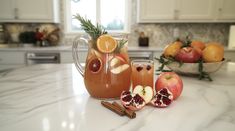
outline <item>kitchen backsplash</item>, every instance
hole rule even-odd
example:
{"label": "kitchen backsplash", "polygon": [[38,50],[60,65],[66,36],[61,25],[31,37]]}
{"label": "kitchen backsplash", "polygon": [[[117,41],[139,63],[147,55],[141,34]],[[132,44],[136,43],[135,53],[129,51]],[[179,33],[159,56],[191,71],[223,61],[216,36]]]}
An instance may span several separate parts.
{"label": "kitchen backsplash", "polygon": [[129,43],[133,46],[138,46],[138,42],[139,32],[145,32],[149,38],[149,45],[152,46],[163,47],[167,44],[173,41],[177,38],[184,39],[187,35],[191,36],[192,39],[196,40],[200,40],[204,42],[218,42],[224,45],[227,45],[228,41],[228,37],[229,29],[230,24],[185,24],[181,23],[177,24],[142,24],[132,23],[131,28],[131,32],[129,36]]}
{"label": "kitchen backsplash", "polygon": [[8,43],[18,43],[20,42],[18,37],[20,33],[27,31],[36,31],[36,28],[38,28],[40,32],[44,32],[42,31],[44,30],[48,32],[50,32],[59,27],[59,25],[55,24],[47,24],[31,23],[5,23],[4,25],[3,23],[5,32],[6,36],[5,34],[6,38],[5,41]]}

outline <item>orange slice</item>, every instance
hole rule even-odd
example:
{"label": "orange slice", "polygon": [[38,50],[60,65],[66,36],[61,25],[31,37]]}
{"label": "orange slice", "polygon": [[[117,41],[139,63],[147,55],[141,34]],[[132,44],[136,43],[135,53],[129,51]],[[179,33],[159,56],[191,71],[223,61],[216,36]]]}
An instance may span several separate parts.
{"label": "orange slice", "polygon": [[112,36],[108,35],[101,35],[97,40],[97,47],[100,52],[105,53],[111,53],[115,50],[117,46],[117,42]]}

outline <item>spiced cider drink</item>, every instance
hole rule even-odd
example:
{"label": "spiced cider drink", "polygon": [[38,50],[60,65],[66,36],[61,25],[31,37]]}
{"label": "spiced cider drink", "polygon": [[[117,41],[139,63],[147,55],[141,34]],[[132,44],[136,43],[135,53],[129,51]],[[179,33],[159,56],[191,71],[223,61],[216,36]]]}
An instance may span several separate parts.
{"label": "spiced cider drink", "polygon": [[85,67],[85,71],[78,60],[78,54],[77,47],[78,43],[74,41],[73,48],[73,57],[75,61],[75,64],[78,70],[84,77],[84,81],[86,88],[91,96],[97,98],[119,98],[122,91],[129,90],[131,83],[131,68],[127,51],[127,41],[123,39],[118,39],[107,34],[107,33],[100,25],[95,26],[89,21],[77,15],[76,17],[81,23],[82,28],[90,35],[91,39],[86,41],[89,45],[88,54],[86,60]]}

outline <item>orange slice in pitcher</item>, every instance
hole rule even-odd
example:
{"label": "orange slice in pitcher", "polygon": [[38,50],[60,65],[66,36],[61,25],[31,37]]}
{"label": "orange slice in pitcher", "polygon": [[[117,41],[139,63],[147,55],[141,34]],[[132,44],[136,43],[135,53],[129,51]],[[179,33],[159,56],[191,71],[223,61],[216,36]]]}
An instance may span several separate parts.
{"label": "orange slice in pitcher", "polygon": [[105,53],[111,53],[115,50],[117,46],[117,42],[112,36],[108,35],[101,35],[97,40],[97,47],[100,52]]}

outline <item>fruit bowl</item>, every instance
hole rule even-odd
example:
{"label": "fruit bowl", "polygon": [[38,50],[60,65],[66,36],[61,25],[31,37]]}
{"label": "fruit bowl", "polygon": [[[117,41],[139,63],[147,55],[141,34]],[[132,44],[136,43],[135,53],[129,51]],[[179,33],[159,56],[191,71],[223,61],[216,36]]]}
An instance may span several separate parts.
{"label": "fruit bowl", "polygon": [[[182,74],[197,74],[201,73],[199,71],[199,63],[183,63],[181,66],[180,63],[176,62],[172,62],[166,65],[167,67],[175,72]],[[218,71],[225,62],[225,58],[223,61],[219,62],[207,63],[203,63],[203,71],[207,73],[212,73]]]}

